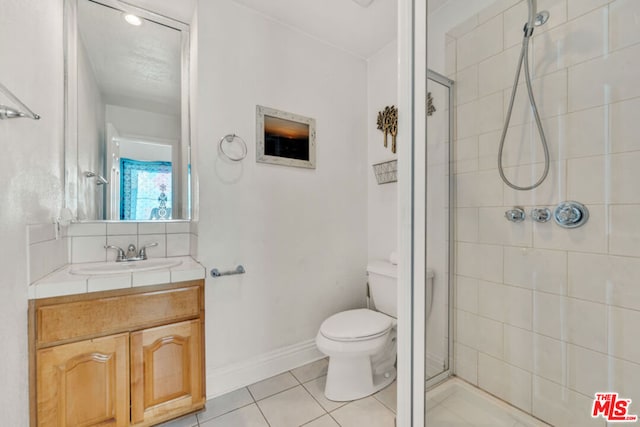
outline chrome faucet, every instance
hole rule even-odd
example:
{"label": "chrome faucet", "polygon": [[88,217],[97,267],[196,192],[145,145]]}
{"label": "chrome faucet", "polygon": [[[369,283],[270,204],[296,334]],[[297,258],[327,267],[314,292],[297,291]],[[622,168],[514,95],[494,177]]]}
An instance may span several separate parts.
{"label": "chrome faucet", "polygon": [[105,245],[104,248],[107,249],[113,249],[118,251],[118,256],[117,254],[116,262],[118,262],[127,261],[127,257],[123,249],[117,246],[109,245]]}
{"label": "chrome faucet", "polygon": [[146,249],[149,248],[158,246],[158,243],[156,242],[149,244],[142,247],[139,251],[138,257],[144,260],[145,260],[149,257],[147,257]]}
{"label": "chrome faucet", "polygon": [[117,246],[109,245],[104,246],[105,249],[113,249],[119,251],[115,262],[122,262],[139,261],[149,259],[146,252],[147,248],[158,246],[158,242],[155,242],[144,246],[137,252],[134,244],[129,244],[126,254],[123,249]]}
{"label": "chrome faucet", "polygon": [[129,244],[127,250],[126,257],[129,261],[130,260],[134,258],[137,257],[136,250],[136,246],[133,244]]}

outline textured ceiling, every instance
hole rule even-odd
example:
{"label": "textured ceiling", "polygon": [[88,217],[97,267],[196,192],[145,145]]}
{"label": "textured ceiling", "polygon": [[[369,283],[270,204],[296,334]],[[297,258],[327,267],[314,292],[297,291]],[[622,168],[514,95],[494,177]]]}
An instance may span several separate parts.
{"label": "textured ceiling", "polygon": [[180,108],[181,55],[181,35],[179,31],[146,20],[141,27],[135,27],[125,22],[121,12],[90,1],[80,1],[78,6],[79,36],[86,49],[105,103],[119,105],[167,114],[179,114]]}
{"label": "textured ceiling", "polygon": [[[167,114],[178,114],[180,107],[180,58],[181,40],[179,31],[148,21],[141,27],[131,26],[124,21],[120,12],[86,0],[79,2],[79,23],[80,37],[87,51],[105,102]],[[350,0],[233,0],[238,3],[255,10],[276,20],[360,57],[368,58],[397,37],[397,0],[374,0],[370,6],[365,8]],[[128,3],[186,23],[191,23],[197,0],[129,0]],[[435,11],[450,0],[428,0],[430,13]]]}
{"label": "textured ceiling", "polygon": [[233,0],[239,3],[262,13],[276,20],[360,57],[368,58],[396,38],[397,30],[397,0],[376,0],[368,7],[364,8],[350,0]]}

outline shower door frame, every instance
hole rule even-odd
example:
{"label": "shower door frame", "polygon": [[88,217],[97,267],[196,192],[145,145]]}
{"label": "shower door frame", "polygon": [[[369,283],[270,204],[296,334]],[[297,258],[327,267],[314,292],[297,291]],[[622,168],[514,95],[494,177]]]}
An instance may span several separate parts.
{"label": "shower door frame", "polygon": [[421,269],[414,266],[421,258],[424,247],[418,240],[423,236],[416,229],[424,227],[422,204],[416,198],[423,183],[424,176],[417,176],[416,151],[420,150],[417,135],[424,131],[424,108],[416,99],[420,86],[426,85],[426,78],[420,80],[416,76],[426,76],[426,2],[411,0],[398,0],[398,206],[398,248],[401,262],[398,266],[398,290],[397,423],[397,427],[424,427],[425,383],[424,360],[424,322],[419,320],[424,317],[424,298],[419,298],[424,289]]}
{"label": "shower door frame", "polygon": [[[453,218],[455,195],[455,190],[453,170],[453,145],[455,128],[454,123],[455,81],[431,69],[427,69],[427,79],[446,87],[448,91],[448,132],[446,142],[448,146],[448,204],[447,208],[448,234],[447,250],[448,254],[448,269],[446,281],[447,293],[447,366],[443,371],[430,378],[426,378],[426,369],[425,373],[425,386],[426,390],[433,388],[453,375],[454,354],[453,337],[454,328],[453,291],[453,280],[455,268],[454,257],[455,253],[454,246],[454,223]],[[427,340],[425,335],[424,345],[425,363],[427,351]],[[427,117],[424,125],[428,126],[429,118]],[[425,332],[427,319],[425,309]],[[427,196],[425,193],[425,213]],[[425,171],[427,159],[425,156]],[[428,230],[426,223],[424,231]],[[427,239],[425,235],[425,245]],[[428,305],[429,301],[424,302]],[[425,172],[425,180],[427,175]]]}
{"label": "shower door frame", "polygon": [[[406,261],[399,264],[398,293],[398,390],[397,427],[425,427],[427,415],[425,401],[427,387],[431,387],[449,378],[454,373],[453,333],[454,329],[453,305],[454,237],[453,209],[455,198],[452,170],[454,131],[455,86],[453,80],[429,69],[427,65],[428,25],[427,2],[412,0],[399,0],[398,43],[399,62],[398,73],[399,142],[398,159],[398,231],[400,259]],[[427,381],[426,374],[426,277],[427,247],[426,243],[427,147],[427,84],[429,79],[448,88],[449,115],[448,144],[448,234],[447,321],[447,335],[448,365],[446,370]]]}

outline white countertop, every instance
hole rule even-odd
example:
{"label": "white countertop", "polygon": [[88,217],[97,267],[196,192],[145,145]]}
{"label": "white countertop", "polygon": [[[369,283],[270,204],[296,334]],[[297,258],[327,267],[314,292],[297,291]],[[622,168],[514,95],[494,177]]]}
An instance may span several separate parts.
{"label": "white countertop", "polygon": [[170,258],[172,260],[181,260],[180,264],[174,267],[157,269],[149,271],[138,271],[114,274],[84,275],[71,274],[70,269],[81,264],[69,264],[53,272],[41,279],[29,285],[29,299],[37,299],[119,289],[203,279],[207,276],[205,268],[190,256]]}

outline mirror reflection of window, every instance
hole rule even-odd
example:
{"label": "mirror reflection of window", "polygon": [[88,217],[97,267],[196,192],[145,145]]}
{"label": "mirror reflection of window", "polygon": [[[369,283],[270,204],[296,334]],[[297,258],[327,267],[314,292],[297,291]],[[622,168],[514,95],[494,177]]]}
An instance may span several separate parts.
{"label": "mirror reflection of window", "polygon": [[121,209],[121,220],[166,220],[171,219],[171,207],[172,193],[171,189],[172,175],[172,162],[156,161],[140,161],[124,158],[120,158],[121,180],[120,193]]}

